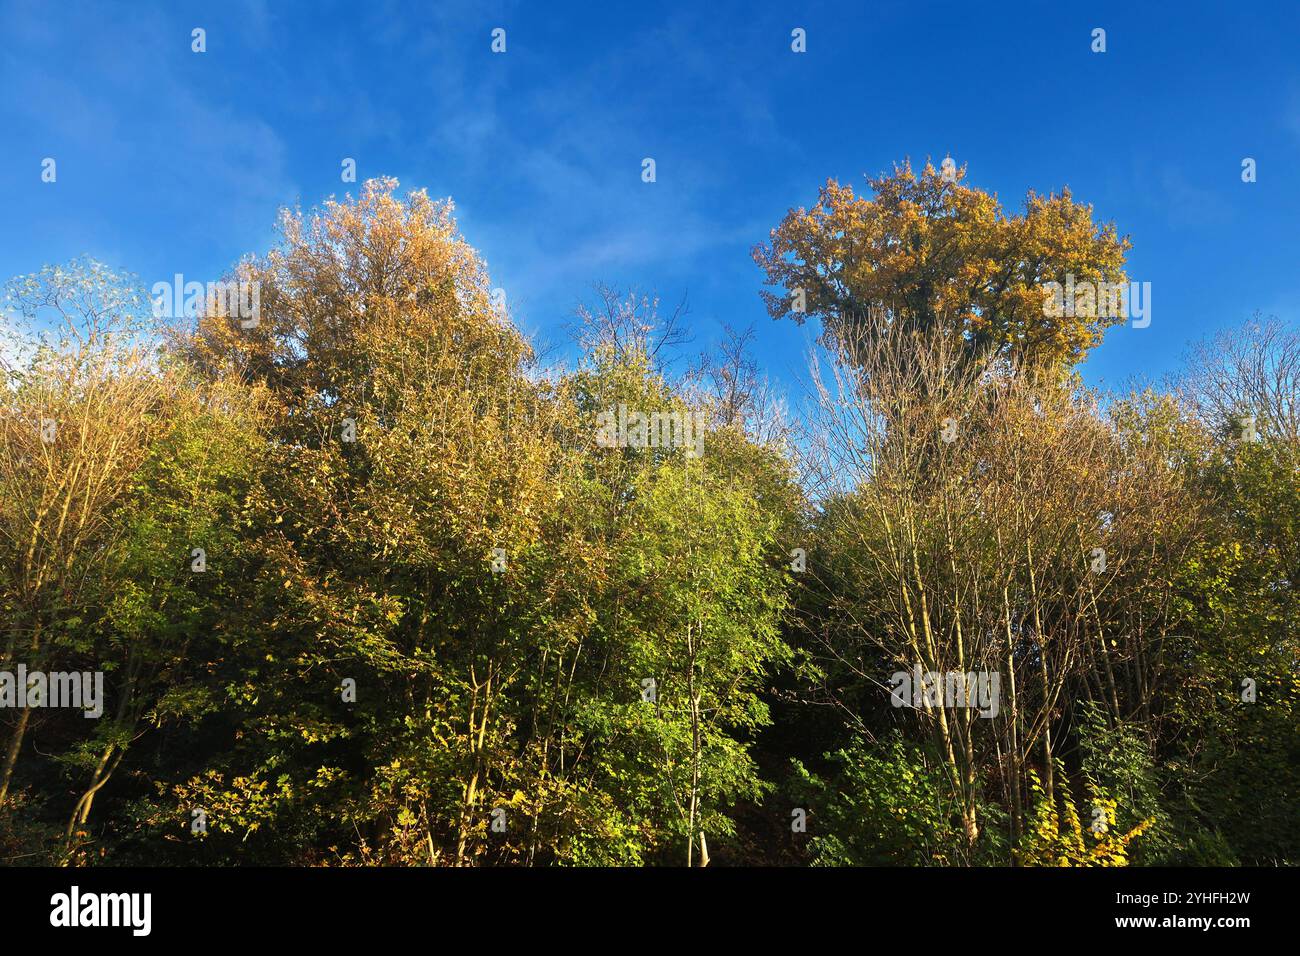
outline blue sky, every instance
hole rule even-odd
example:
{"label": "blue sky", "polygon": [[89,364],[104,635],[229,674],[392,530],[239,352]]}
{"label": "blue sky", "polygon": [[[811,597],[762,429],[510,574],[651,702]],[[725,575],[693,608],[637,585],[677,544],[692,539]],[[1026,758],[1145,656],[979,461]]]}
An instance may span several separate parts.
{"label": "blue sky", "polygon": [[[810,204],[828,176],[856,186],[900,160],[952,155],[975,184],[1018,210],[1027,189],[1045,192],[1066,185],[1133,240],[1129,277],[1151,283],[1153,322],[1146,329],[1116,328],[1083,367],[1090,383],[1115,385],[1176,370],[1188,342],[1260,312],[1300,318],[1300,5],[1293,3],[692,3],[181,2],[0,2],[0,117],[1,272],[8,277],[86,253],[153,283],[179,272],[201,281],[218,277],[243,254],[270,247],[276,209],[357,190],[339,179],[342,158],[356,158],[359,180],[385,174],[455,200],[463,233],[484,255],[521,326],[544,342],[560,340],[575,303],[599,280],[688,301],[695,348],[709,348],[724,322],[756,326],[758,359],[776,379],[791,384],[802,375],[811,331],[767,317],[750,251],[791,207]],[[1092,28],[1107,29],[1107,53],[1090,52]],[[40,182],[44,157],[58,160],[57,183]],[[1258,182],[1241,182],[1242,158],[1257,159]],[[207,53],[190,52],[193,28],[207,30]],[[807,31],[807,54],[790,51],[790,31]],[[657,162],[657,183],[641,182],[641,159]],[[495,27],[507,30],[504,56],[489,50]]]}

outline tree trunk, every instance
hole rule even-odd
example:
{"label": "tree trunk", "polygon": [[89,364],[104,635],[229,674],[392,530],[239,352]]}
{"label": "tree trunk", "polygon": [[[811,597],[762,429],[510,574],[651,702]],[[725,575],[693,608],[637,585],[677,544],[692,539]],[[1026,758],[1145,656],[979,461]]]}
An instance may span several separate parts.
{"label": "tree trunk", "polygon": [[18,723],[12,734],[9,746],[6,753],[3,767],[0,771],[0,809],[4,806],[7,799],[10,784],[29,720],[30,714],[30,708],[23,708],[20,713]]}
{"label": "tree trunk", "polygon": [[[14,771],[21,749],[30,718],[30,708],[24,707],[19,716],[19,721],[12,735],[9,746],[6,752],[3,766],[0,770],[0,809],[5,805]],[[29,650],[29,659],[35,663],[36,655],[40,645],[40,626],[39,621],[35,626]]]}

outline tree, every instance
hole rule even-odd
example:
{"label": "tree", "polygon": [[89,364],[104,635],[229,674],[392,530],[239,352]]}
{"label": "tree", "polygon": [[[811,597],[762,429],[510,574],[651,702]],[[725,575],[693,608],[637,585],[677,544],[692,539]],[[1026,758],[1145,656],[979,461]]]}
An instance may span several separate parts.
{"label": "tree", "polygon": [[1240,438],[1244,433],[1250,441],[1265,434],[1295,442],[1300,438],[1300,330],[1273,317],[1267,319],[1257,315],[1243,326],[1225,331],[1195,346],[1187,368],[1178,380],[1179,391],[1204,424],[1212,430]]}
{"label": "tree", "polygon": [[[20,660],[34,672],[71,662],[83,641],[89,613],[114,586],[104,573],[120,543],[121,528],[112,519],[163,424],[177,384],[157,367],[154,344],[145,331],[144,297],[132,279],[88,258],[9,281],[6,287],[6,318],[0,425],[0,581],[0,603],[7,621],[3,667]],[[33,711],[23,706],[10,732],[0,768],[0,807],[4,807]]]}
{"label": "tree", "polygon": [[820,317],[827,337],[843,346],[860,346],[888,325],[923,333],[937,327],[959,336],[967,353],[993,352],[1056,368],[1073,366],[1099,341],[1106,328],[1124,320],[1097,306],[1049,315],[1047,282],[1127,283],[1122,267],[1130,243],[1111,224],[1095,225],[1091,207],[1075,203],[1069,190],[1043,197],[1029,193],[1023,214],[1005,215],[995,197],[963,184],[965,169],[947,179],[928,163],[918,176],[907,162],[890,175],[868,180],[874,198],[856,197],[851,188],[829,180],[810,209],[791,210],[771,234],[771,243],[755,247],[752,257],[765,271],[768,285],[782,287],[782,293],[763,292],[771,316],[804,322],[809,315]]}
{"label": "tree", "polygon": [[890,674],[919,667],[924,675],[987,675],[999,706],[976,713],[970,687],[914,711],[920,729],[943,760],[948,784],[962,812],[968,860],[980,837],[978,810],[986,789],[1000,784],[1010,815],[1012,845],[1023,831],[1029,769],[1038,765],[1050,801],[1062,730],[1074,698],[1107,691],[1119,706],[1112,658],[1135,656],[1142,680],[1122,693],[1126,708],[1145,708],[1140,689],[1160,682],[1160,641],[1176,619],[1166,583],[1176,566],[1182,523],[1169,517],[1181,509],[1192,522],[1178,471],[1139,443],[1129,442],[1096,411],[1086,393],[1075,394],[1036,369],[986,353],[975,361],[962,355],[960,342],[939,329],[917,334],[889,325],[869,341],[841,352],[829,382],[819,376],[819,450],[830,496],[817,523],[815,587],[827,595],[812,602],[811,648],[827,680],[823,688],[858,733],[870,733],[870,710],[882,707]]}

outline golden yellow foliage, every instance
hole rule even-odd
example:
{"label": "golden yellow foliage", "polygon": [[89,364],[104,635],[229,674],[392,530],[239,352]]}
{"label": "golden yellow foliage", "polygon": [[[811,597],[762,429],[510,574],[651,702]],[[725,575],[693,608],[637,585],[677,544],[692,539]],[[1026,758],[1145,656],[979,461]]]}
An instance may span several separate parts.
{"label": "golden yellow foliage", "polygon": [[1077,282],[1127,282],[1122,268],[1130,244],[1111,224],[1095,225],[1091,206],[1076,203],[1068,189],[1044,197],[1029,192],[1023,214],[1005,215],[995,195],[963,185],[964,169],[946,179],[928,162],[918,177],[907,162],[890,175],[868,180],[875,198],[855,197],[852,188],[829,179],[812,208],[792,210],[771,234],[771,245],[755,247],[754,260],[766,270],[768,285],[784,287],[784,294],[764,293],[771,316],[803,322],[808,314],[820,316],[830,337],[847,344],[886,322],[921,331],[938,325],[966,335],[971,348],[991,347],[1050,365],[1073,365],[1119,317],[1045,316],[1046,282],[1064,283],[1068,274]]}
{"label": "golden yellow foliage", "polygon": [[1048,800],[1035,773],[1030,771],[1033,792],[1038,798],[1028,830],[1016,852],[1016,861],[1023,866],[1048,866],[1119,867],[1128,865],[1128,846],[1153,823],[1148,817],[1126,832],[1115,830],[1117,802],[1113,799],[1097,796],[1093,802],[1094,822],[1085,827],[1082,823],[1063,774],[1058,778],[1054,800]]}

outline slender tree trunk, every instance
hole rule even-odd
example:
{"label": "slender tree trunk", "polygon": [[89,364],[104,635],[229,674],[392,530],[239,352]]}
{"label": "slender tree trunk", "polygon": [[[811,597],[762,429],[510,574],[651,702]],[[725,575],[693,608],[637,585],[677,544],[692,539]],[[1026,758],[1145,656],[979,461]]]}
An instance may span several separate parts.
{"label": "slender tree trunk", "polygon": [[7,799],[9,789],[14,770],[21,748],[30,716],[30,708],[23,708],[19,715],[18,723],[13,732],[5,756],[3,767],[0,771],[0,809],[4,806]]}
{"label": "slender tree trunk", "polygon": [[489,668],[489,674],[483,689],[483,704],[481,721],[476,729],[474,725],[475,709],[472,700],[471,707],[470,734],[473,768],[464,788],[463,801],[458,831],[457,854],[457,865],[465,865],[469,831],[471,826],[481,773],[483,766],[483,752],[490,709],[493,676]]}
{"label": "slender tree trunk", "polygon": [[[30,708],[25,707],[20,711],[18,723],[13,732],[6,752],[3,766],[0,770],[0,809],[5,805],[15,768],[30,719]],[[40,625],[37,621],[31,640],[29,658],[34,664],[40,644]]]}
{"label": "slender tree trunk", "polygon": [[[117,750],[111,743],[105,750],[97,767],[90,787],[83,793],[75,807],[65,829],[64,840],[65,851],[70,851],[76,826],[87,821],[95,794],[106,784],[122,759],[125,751]],[[112,757],[112,766],[108,765],[110,757]]]}
{"label": "slender tree trunk", "polygon": [[1013,631],[1011,623],[1008,589],[1005,583],[1003,590],[1005,631],[1007,640],[1006,663],[1008,674],[1009,715],[1008,720],[1008,756],[1010,763],[1011,825],[1013,851],[1018,844],[1022,827],[1021,782],[1021,768],[1019,734],[1019,713],[1013,643]]}
{"label": "slender tree trunk", "polygon": [[1032,542],[1027,539],[1026,544],[1027,567],[1031,593],[1031,603],[1034,621],[1034,637],[1038,645],[1040,670],[1042,685],[1044,770],[1043,780],[1046,798],[1049,804],[1054,804],[1054,764],[1052,744],[1052,727],[1050,677],[1047,665],[1047,644],[1042,627],[1039,594],[1034,566],[1034,556]]}
{"label": "slender tree trunk", "polygon": [[[693,854],[698,812],[700,768],[700,738],[698,697],[696,693],[694,677],[695,663],[695,643],[691,630],[691,626],[688,622],[688,696],[690,707],[692,742],[692,768],[688,820],[688,845],[687,862],[688,868],[693,866]],[[703,835],[701,831],[701,846],[704,850]],[[706,853],[701,866],[707,863]]]}

